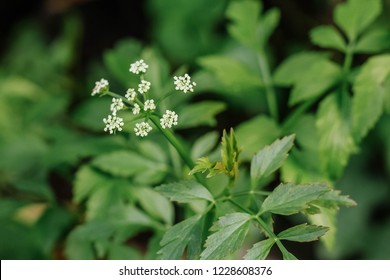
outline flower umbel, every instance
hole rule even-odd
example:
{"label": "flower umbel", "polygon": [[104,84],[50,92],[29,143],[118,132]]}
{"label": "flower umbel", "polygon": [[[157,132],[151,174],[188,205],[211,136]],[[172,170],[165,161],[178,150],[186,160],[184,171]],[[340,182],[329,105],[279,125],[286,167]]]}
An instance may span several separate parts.
{"label": "flower umbel", "polygon": [[128,101],[134,101],[135,98],[137,93],[136,92],[133,88],[129,88],[126,93],[125,97],[126,97]]}
{"label": "flower umbel", "polygon": [[138,91],[142,94],[146,93],[150,88],[151,87],[151,83],[145,80],[141,80],[141,82],[138,86]]}
{"label": "flower umbel", "polygon": [[130,67],[129,71],[135,74],[139,74],[140,72],[145,73],[146,73],[146,71],[149,66],[141,59],[141,60],[135,62],[130,65]]}
{"label": "flower umbel", "polygon": [[156,106],[153,99],[149,99],[151,100],[146,100],[144,104],[144,111],[151,110],[151,111],[156,109]]}
{"label": "flower umbel", "polygon": [[100,81],[96,81],[95,84],[95,86],[92,91],[91,95],[93,96],[97,94],[102,93],[106,91],[108,91],[109,87],[109,82],[106,80],[102,78]]}
{"label": "flower umbel", "polygon": [[113,115],[115,116],[117,112],[118,111],[124,108],[124,104],[121,98],[114,98],[113,97],[111,106],[110,108],[112,112]]}
{"label": "flower umbel", "polygon": [[134,115],[138,115],[140,112],[140,106],[138,104],[134,104],[134,106],[132,110],[132,112]]}
{"label": "flower umbel", "polygon": [[121,131],[122,131],[123,124],[124,126],[123,118],[122,118],[115,116],[109,115],[108,117],[103,119],[103,121],[106,125],[104,129],[104,131],[109,131],[110,134],[112,134],[116,132],[116,130]]}
{"label": "flower umbel", "polygon": [[174,111],[166,110],[165,114],[164,114],[160,120],[160,125],[161,123],[162,128],[170,128],[173,126],[178,124],[178,116]]}
{"label": "flower umbel", "polygon": [[152,129],[152,127],[146,122],[140,122],[142,123],[137,123],[135,128],[134,129],[136,136],[139,136],[144,137],[148,135],[148,134]]}
{"label": "flower umbel", "polygon": [[174,85],[176,86],[175,89],[178,90],[182,91],[185,93],[189,92],[193,92],[193,87],[197,85],[196,84],[195,82],[191,82],[191,77],[187,74],[183,75],[185,76],[178,76],[180,77],[174,76]]}

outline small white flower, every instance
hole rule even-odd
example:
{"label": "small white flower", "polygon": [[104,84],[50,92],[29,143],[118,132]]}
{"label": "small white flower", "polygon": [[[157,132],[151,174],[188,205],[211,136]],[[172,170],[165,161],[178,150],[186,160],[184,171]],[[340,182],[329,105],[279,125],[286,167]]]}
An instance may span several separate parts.
{"label": "small white flower", "polygon": [[164,114],[160,120],[160,123],[161,125],[164,129],[168,127],[168,128],[172,128],[171,127],[178,124],[178,116],[174,111],[166,110],[165,114]]}
{"label": "small white flower", "polygon": [[146,93],[150,88],[151,87],[151,83],[145,80],[141,80],[141,82],[138,86],[138,91],[142,94]]}
{"label": "small white flower", "polygon": [[185,76],[178,76],[180,77],[175,76],[174,79],[174,84],[176,87],[174,89],[183,91],[185,93],[189,92],[193,92],[193,87],[197,85],[196,84],[195,82],[191,82],[191,77],[187,74],[183,75]]}
{"label": "small white flower", "polygon": [[151,110],[155,110],[156,108],[156,106],[153,99],[148,99],[150,100],[146,100],[144,104],[144,111]]}
{"label": "small white flower", "polygon": [[103,121],[106,125],[104,129],[104,131],[109,131],[110,134],[112,134],[116,132],[116,130],[121,131],[122,131],[123,124],[124,126],[123,118],[122,118],[115,116],[109,115],[108,117],[103,119]]}
{"label": "small white flower", "polygon": [[124,108],[124,104],[121,98],[114,98],[113,97],[111,106],[110,108],[112,112],[113,115],[115,116],[117,112],[118,111]]}
{"label": "small white flower", "polygon": [[134,100],[136,96],[136,92],[133,88],[129,88],[126,93],[125,97],[130,101],[134,101]]}
{"label": "small white flower", "polygon": [[108,91],[109,87],[109,82],[106,80],[102,78],[100,81],[96,81],[95,84],[95,86],[92,91],[91,95],[93,96],[99,93],[103,93],[102,92]]}
{"label": "small white flower", "polygon": [[144,137],[148,135],[148,134],[152,129],[152,128],[149,124],[145,122],[140,122],[142,123],[137,123],[135,128],[134,129],[136,136],[139,136]]}
{"label": "small white flower", "polygon": [[130,67],[129,71],[135,74],[139,74],[140,72],[145,73],[146,73],[146,71],[149,66],[141,59],[141,60],[135,62],[130,65]]}
{"label": "small white flower", "polygon": [[140,106],[138,104],[134,104],[134,106],[132,110],[132,112],[134,115],[138,115],[140,112]]}

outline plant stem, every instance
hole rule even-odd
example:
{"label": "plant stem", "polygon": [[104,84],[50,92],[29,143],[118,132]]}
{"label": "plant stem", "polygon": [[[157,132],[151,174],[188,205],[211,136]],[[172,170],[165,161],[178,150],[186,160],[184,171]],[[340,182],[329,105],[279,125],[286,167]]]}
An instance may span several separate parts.
{"label": "plant stem", "polygon": [[307,102],[302,103],[298,108],[294,110],[290,116],[283,122],[282,126],[282,130],[284,131],[292,126],[312,105],[317,101],[319,97],[318,97],[305,101]]}
{"label": "plant stem", "polygon": [[276,97],[276,93],[274,89],[272,80],[268,63],[265,55],[263,51],[258,52],[258,61],[260,70],[263,80],[266,91],[266,96],[269,109],[271,115],[274,119],[277,123],[278,121],[278,107]]}
{"label": "plant stem", "polygon": [[253,217],[260,225],[262,227],[269,237],[270,238],[274,239],[275,242],[280,250],[283,254],[283,255],[287,255],[289,254],[288,250],[287,250],[279,239],[274,233],[262,219],[257,215]]}
{"label": "plant stem", "polygon": [[[160,131],[168,141],[169,141],[179,154],[185,163],[190,169],[194,168],[195,164],[192,159],[189,155],[189,153],[184,147],[180,141],[174,135],[171,130],[165,129],[162,128],[159,121],[159,117],[155,115],[150,115],[150,119],[154,124]],[[194,175],[198,182],[207,187],[207,185],[206,181],[203,176],[197,173],[194,174]]]}

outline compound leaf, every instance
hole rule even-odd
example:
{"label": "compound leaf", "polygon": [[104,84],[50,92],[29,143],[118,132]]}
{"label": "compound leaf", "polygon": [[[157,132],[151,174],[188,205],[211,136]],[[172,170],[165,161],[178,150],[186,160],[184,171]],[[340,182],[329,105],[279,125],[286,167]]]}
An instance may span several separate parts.
{"label": "compound leaf", "polygon": [[278,238],[282,240],[287,240],[297,242],[309,242],[317,240],[326,233],[329,229],[329,228],[321,226],[309,225],[305,224],[301,224],[285,230],[278,234]]}
{"label": "compound leaf", "polygon": [[253,247],[249,250],[248,250],[246,255],[244,256],[245,260],[265,260],[275,242],[275,240],[270,238],[261,241],[253,245]]}

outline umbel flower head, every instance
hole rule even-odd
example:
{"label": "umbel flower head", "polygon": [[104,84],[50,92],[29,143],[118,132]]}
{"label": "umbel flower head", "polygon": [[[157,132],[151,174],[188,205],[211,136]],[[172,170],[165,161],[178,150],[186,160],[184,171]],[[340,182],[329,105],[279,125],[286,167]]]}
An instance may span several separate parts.
{"label": "umbel flower head", "polygon": [[114,98],[113,97],[111,106],[110,108],[112,112],[113,115],[115,116],[117,112],[118,111],[124,108],[124,104],[121,98]]}
{"label": "umbel flower head", "polygon": [[138,136],[144,137],[148,135],[148,134],[152,129],[152,127],[146,122],[140,122],[142,123],[137,123],[135,129],[134,127],[134,131],[137,137]]}
{"label": "umbel flower head", "polygon": [[145,80],[141,80],[140,84],[138,86],[138,91],[142,94],[143,94],[149,91],[150,87],[151,87],[151,83]]}
{"label": "umbel flower head", "polygon": [[146,100],[144,104],[144,111],[146,111],[151,110],[151,111],[156,109],[156,106],[153,99],[148,99],[150,100]]}
{"label": "umbel flower head", "polygon": [[146,73],[146,71],[149,66],[145,63],[143,59],[140,60],[135,62],[130,65],[130,67],[129,71],[135,74],[144,73]]}
{"label": "umbel flower head", "polygon": [[178,90],[182,91],[185,93],[189,92],[193,92],[193,87],[197,85],[196,84],[195,82],[191,82],[191,77],[187,74],[183,75],[185,76],[178,76],[180,77],[175,76],[174,79],[174,85],[176,86],[175,89]]}
{"label": "umbel flower head", "polygon": [[109,131],[110,134],[112,134],[116,132],[116,130],[121,131],[122,131],[123,124],[124,126],[123,118],[122,118],[115,116],[109,115],[108,117],[103,119],[103,121],[106,125],[104,129],[104,131]]}
{"label": "umbel flower head", "polygon": [[100,93],[103,93],[109,90],[109,82],[106,80],[102,78],[100,81],[96,81],[95,84],[95,86],[92,91],[91,95],[93,96]]}
{"label": "umbel flower head", "polygon": [[134,104],[134,107],[132,108],[132,112],[134,115],[138,115],[140,113],[140,109],[141,110],[139,105],[138,104]]}
{"label": "umbel flower head", "polygon": [[178,116],[174,111],[166,110],[165,114],[164,114],[160,120],[160,125],[161,123],[162,128],[170,128],[173,126],[178,124]]}
{"label": "umbel flower head", "polygon": [[128,101],[134,101],[135,98],[137,93],[136,92],[133,88],[129,88],[126,93],[125,97],[126,97]]}

